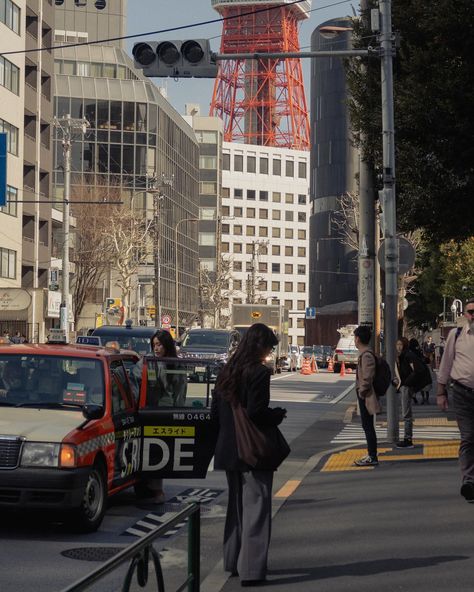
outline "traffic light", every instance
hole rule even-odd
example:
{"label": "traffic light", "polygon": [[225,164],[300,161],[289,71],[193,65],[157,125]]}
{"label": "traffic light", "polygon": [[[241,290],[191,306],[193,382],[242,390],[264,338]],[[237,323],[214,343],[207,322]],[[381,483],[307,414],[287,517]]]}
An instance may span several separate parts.
{"label": "traffic light", "polygon": [[217,74],[217,66],[215,55],[211,50],[209,40],[198,39],[194,40],[179,41],[141,42],[135,44],[132,51],[136,68],[143,70],[143,74],[148,77],[163,77],[188,78],[192,77],[201,78],[215,78]]}

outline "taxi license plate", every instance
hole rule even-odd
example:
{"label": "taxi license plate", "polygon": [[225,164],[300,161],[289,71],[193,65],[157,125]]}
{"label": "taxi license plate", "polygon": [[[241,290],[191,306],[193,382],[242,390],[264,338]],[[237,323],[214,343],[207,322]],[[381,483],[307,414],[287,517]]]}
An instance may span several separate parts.
{"label": "taxi license plate", "polygon": [[198,373],[205,373],[206,371],[206,367],[202,367],[198,366],[195,368],[195,372]]}

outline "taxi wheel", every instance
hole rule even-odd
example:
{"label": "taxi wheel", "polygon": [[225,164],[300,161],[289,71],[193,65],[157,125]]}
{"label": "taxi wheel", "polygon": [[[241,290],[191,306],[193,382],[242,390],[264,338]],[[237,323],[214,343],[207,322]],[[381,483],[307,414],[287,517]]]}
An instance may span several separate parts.
{"label": "taxi wheel", "polygon": [[102,464],[96,464],[90,471],[85,488],[81,505],[75,514],[72,521],[75,528],[78,532],[95,532],[99,527],[105,514],[107,498],[107,485],[105,469]]}

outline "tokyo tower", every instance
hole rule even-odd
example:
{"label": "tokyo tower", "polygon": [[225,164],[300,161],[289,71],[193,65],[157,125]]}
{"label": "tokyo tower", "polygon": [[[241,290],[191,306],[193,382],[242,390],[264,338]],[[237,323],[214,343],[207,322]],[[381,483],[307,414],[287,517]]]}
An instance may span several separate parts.
{"label": "tokyo tower", "polygon": [[[210,115],[220,117],[224,122],[224,141],[304,150],[308,150],[310,146],[310,135],[309,120],[304,88],[301,63],[299,57],[283,60],[277,59],[243,60],[220,61],[211,104]],[[224,18],[220,53],[229,54],[235,53],[298,52],[300,48],[298,33],[300,22],[310,16],[311,0],[306,0],[296,3],[292,0],[212,0],[212,6]]]}

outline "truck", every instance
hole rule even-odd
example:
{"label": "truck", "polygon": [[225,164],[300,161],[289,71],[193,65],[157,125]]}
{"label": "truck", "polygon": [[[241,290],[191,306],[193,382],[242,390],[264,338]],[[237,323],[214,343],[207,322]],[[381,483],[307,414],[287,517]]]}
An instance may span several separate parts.
{"label": "truck", "polygon": [[278,344],[275,351],[270,355],[266,361],[266,365],[270,368],[273,373],[281,373],[284,364],[288,355],[288,343],[289,311],[283,305],[249,304],[233,304],[232,309],[232,328],[238,331],[242,337],[249,327],[256,323],[263,323],[272,329],[275,333],[278,339]]}

